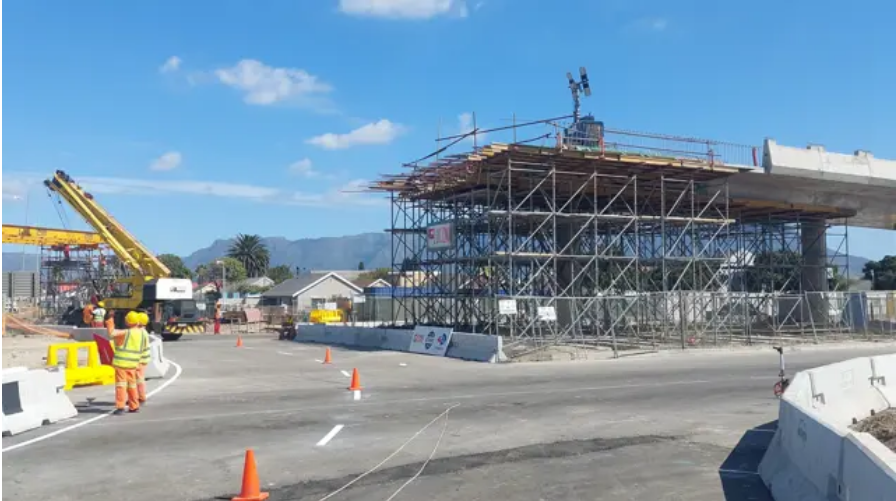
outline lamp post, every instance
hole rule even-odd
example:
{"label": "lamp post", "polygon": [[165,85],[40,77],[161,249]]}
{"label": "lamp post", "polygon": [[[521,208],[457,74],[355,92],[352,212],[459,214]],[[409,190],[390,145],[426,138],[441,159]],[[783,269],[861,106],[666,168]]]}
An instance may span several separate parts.
{"label": "lamp post", "polygon": [[226,269],[225,264],[222,260],[218,260],[217,259],[216,264],[220,265],[222,269],[222,279],[221,296],[223,300],[225,292],[226,288]]}

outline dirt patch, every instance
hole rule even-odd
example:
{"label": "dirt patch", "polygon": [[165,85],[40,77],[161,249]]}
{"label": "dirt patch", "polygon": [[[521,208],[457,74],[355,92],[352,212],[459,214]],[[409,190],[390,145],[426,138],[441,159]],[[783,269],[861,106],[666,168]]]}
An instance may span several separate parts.
{"label": "dirt patch", "polygon": [[47,354],[47,347],[51,344],[64,343],[65,341],[54,337],[38,335],[18,335],[7,333],[2,340],[2,368],[21,367],[25,367],[30,369],[43,368],[45,365],[45,358]]}
{"label": "dirt patch", "polygon": [[852,427],[856,431],[868,433],[895,452],[896,452],[896,408],[888,409],[867,418]]}

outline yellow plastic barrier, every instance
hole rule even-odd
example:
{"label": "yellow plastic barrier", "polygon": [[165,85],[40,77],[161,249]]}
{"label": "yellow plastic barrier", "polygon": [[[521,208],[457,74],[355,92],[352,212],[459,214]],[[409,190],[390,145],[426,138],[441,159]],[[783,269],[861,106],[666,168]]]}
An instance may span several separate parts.
{"label": "yellow plastic barrier", "polygon": [[312,310],[309,315],[309,321],[314,324],[339,323],[344,322],[344,315],[342,310]]}
{"label": "yellow plastic barrier", "polygon": [[[96,342],[85,342],[52,344],[48,347],[47,360],[47,367],[54,367],[59,365],[58,350],[66,350],[65,375],[66,383],[65,387],[66,391],[77,386],[104,385],[114,384],[115,380],[114,367],[100,364],[98,348]],[[81,348],[86,348],[88,352],[87,366],[82,367],[78,366],[78,353]]]}

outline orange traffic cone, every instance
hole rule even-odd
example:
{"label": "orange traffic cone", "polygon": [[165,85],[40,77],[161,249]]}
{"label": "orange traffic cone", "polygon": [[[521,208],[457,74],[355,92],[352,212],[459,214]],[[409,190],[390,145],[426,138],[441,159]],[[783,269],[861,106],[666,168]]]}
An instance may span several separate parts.
{"label": "orange traffic cone", "polygon": [[326,350],[324,359],[323,364],[331,364],[332,362],[331,349],[328,347]]}
{"label": "orange traffic cone", "polygon": [[235,347],[242,347],[243,345],[243,343],[240,335],[238,335]]}
{"label": "orange traffic cone", "polygon": [[350,386],[349,386],[348,390],[353,391],[360,391],[362,388],[360,384],[360,380],[359,373],[357,368],[355,368],[352,375],[351,382]]}
{"label": "orange traffic cone", "polygon": [[237,497],[232,498],[232,501],[263,501],[269,497],[269,492],[260,492],[260,483],[256,468],[256,464],[254,456],[254,451],[247,448],[245,458],[241,492]]}

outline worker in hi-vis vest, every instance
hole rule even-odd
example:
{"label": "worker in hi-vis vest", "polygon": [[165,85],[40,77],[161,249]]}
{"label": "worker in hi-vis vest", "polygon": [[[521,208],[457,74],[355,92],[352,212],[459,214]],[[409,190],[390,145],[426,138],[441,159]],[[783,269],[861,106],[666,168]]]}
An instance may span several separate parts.
{"label": "worker in hi-vis vest", "polygon": [[147,399],[145,379],[146,366],[150,363],[151,355],[150,339],[146,327],[149,322],[149,318],[148,314],[144,312],[139,312],[140,322],[140,328],[146,339],[143,349],[141,353],[140,362],[137,369],[136,376],[138,399],[141,405],[145,403]]}
{"label": "worker in hi-vis vest", "polygon": [[91,326],[95,328],[100,328],[104,327],[104,322],[106,314],[105,304],[103,301],[99,301],[92,311],[92,322]]}
{"label": "worker in hi-vis vest", "polygon": [[131,412],[138,412],[140,405],[137,389],[137,373],[144,347],[147,343],[147,337],[139,325],[140,317],[138,312],[130,311],[125,317],[125,323],[128,328],[124,331],[117,331],[113,337],[116,347],[112,363],[115,373],[115,403],[116,409],[112,414],[119,415],[124,414],[125,406]]}

